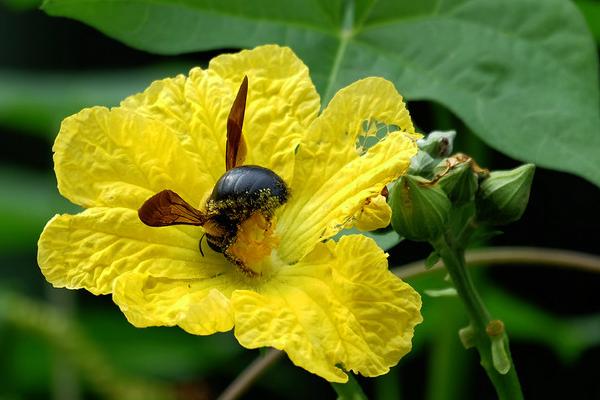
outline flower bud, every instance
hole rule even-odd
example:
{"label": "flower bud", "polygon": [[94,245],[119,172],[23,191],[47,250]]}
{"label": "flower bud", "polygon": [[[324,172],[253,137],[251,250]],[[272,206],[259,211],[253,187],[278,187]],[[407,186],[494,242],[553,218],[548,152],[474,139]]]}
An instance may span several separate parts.
{"label": "flower bud", "polygon": [[419,149],[416,155],[411,160],[411,164],[409,170],[410,174],[427,177],[431,177],[433,169],[438,163],[441,158],[446,157],[452,152],[454,139],[457,133],[453,131],[433,131],[426,138],[420,139],[417,142]]}
{"label": "flower bud", "polygon": [[524,212],[528,202],[532,180],[535,168],[534,164],[527,164],[509,171],[494,171],[485,179],[481,182],[477,198],[477,216],[479,221],[497,225],[507,224],[518,220]]}
{"label": "flower bud", "polygon": [[438,181],[440,186],[454,205],[462,205],[473,200],[478,188],[478,178],[468,161],[457,165],[451,169],[443,176]]}
{"label": "flower bud", "polygon": [[456,131],[433,131],[425,138],[419,139],[417,142],[419,149],[425,152],[435,159],[443,158],[448,156],[452,153],[454,140],[456,135]]}
{"label": "flower bud", "polygon": [[447,196],[441,188],[420,177],[406,175],[396,182],[391,191],[389,202],[392,209],[392,227],[402,236],[415,241],[427,241],[435,239],[443,233],[450,210],[451,204]]}

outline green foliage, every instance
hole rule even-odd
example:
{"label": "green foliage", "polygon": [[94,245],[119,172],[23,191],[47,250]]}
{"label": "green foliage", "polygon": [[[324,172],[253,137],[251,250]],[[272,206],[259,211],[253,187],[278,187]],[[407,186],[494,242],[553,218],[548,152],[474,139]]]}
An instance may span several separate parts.
{"label": "green foliage", "polygon": [[337,89],[357,79],[371,75],[380,75],[392,80],[409,100],[431,100],[441,103],[458,115],[489,145],[515,158],[559,170],[572,172],[600,185],[600,158],[596,156],[600,143],[600,124],[597,65],[593,39],[583,19],[573,4],[563,0],[538,0],[476,1],[468,0],[401,2],[392,0],[372,1],[295,0],[291,1],[264,0],[259,2],[182,0],[175,2],[163,0],[106,1],[47,0],[42,7],[51,15],[71,17],[89,24],[131,46],[158,53],[171,54],[223,48],[248,47],[272,42],[291,46],[310,67],[312,76],[324,100],[328,101]]}
{"label": "green foliage", "polygon": [[56,189],[55,178],[50,174],[42,174],[7,168],[0,168],[0,187],[6,188],[0,192],[0,240],[0,251],[9,250],[13,251],[31,248],[32,243],[36,243],[38,237],[47,221],[55,214],[70,211],[76,211],[77,208],[59,195]]}
{"label": "green foliage", "polygon": [[338,240],[341,236],[345,235],[354,234],[361,234],[371,238],[377,243],[379,247],[385,251],[389,250],[399,244],[404,238],[402,237],[395,231],[391,227],[374,231],[361,231],[353,227],[353,228],[343,230],[334,237],[334,240]]}
{"label": "green foliage", "polygon": [[589,27],[593,34],[597,42],[600,42],[600,3],[596,0],[575,0],[575,3],[583,14],[587,22]]}
{"label": "green foliage", "polygon": [[62,73],[19,72],[12,70],[0,70],[0,124],[27,132],[42,135],[52,139],[56,136],[62,119],[77,112],[84,107],[98,105],[115,106],[127,96],[143,90],[154,80],[179,73],[186,73],[190,66],[167,64],[148,68],[107,72],[92,72],[72,74]]}
{"label": "green foliage", "polygon": [[[548,347],[565,362],[575,362],[585,350],[600,345],[600,314],[594,314],[578,317],[566,317],[554,314],[516,297],[512,294],[495,286],[478,271],[473,271],[477,285],[491,313],[501,318],[510,334],[511,341],[530,342],[540,343]],[[418,327],[414,345],[416,349],[426,346],[431,341],[435,341],[438,336],[451,335],[451,331],[466,324],[466,316],[458,298],[422,296],[424,323]],[[438,271],[407,279],[410,284],[421,293],[446,287],[447,283],[443,278],[443,271]],[[455,345],[462,346],[457,335],[453,335]]]}

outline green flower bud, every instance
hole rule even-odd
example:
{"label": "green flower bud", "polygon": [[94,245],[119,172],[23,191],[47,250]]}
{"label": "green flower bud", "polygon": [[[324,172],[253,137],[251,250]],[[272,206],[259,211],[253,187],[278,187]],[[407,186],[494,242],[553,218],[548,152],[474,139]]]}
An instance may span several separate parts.
{"label": "green flower bud", "polygon": [[418,150],[417,154],[411,159],[411,163],[409,168],[408,173],[412,175],[416,175],[425,177],[430,178],[433,176],[433,171],[437,164],[439,160],[432,157],[426,152],[421,150]]}
{"label": "green flower bud", "polygon": [[452,153],[454,140],[456,135],[456,131],[433,131],[425,138],[419,139],[417,142],[418,148],[436,159],[447,157]]}
{"label": "green flower bud", "polygon": [[396,182],[390,193],[389,204],[392,209],[392,228],[402,236],[414,241],[429,241],[437,238],[444,232],[451,206],[449,199],[441,188],[422,178],[415,176],[406,175]]}
{"label": "green flower bud", "polygon": [[455,167],[451,169],[444,175],[440,178],[438,182],[440,186],[445,192],[453,204],[459,206],[467,203],[473,200],[478,188],[478,178],[472,168],[470,163],[467,162],[459,164]]}
{"label": "green flower bud", "polygon": [[518,220],[524,212],[528,202],[532,180],[535,168],[534,164],[527,164],[509,171],[497,171],[491,172],[489,176],[481,182],[476,202],[477,206],[477,216],[479,221],[497,225],[507,224]]}
{"label": "green flower bud", "polygon": [[452,152],[454,139],[457,134],[453,131],[433,131],[426,138],[420,139],[417,142],[419,149],[417,153],[411,160],[411,164],[408,172],[413,175],[417,175],[429,178],[433,176],[432,172],[434,168],[443,157],[447,157]]}

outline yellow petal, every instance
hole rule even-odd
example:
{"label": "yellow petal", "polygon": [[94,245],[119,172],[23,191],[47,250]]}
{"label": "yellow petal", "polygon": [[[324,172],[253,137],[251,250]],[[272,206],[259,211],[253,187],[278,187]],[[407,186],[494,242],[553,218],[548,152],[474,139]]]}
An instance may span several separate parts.
{"label": "yellow petal", "polygon": [[264,45],[251,50],[247,50],[234,54],[221,55],[211,60],[208,70],[220,76],[235,94],[244,75],[248,75],[249,83],[247,104],[243,132],[248,145],[248,153],[245,164],[259,165],[273,170],[289,183],[292,175],[295,149],[306,130],[316,117],[320,107],[320,99],[310,78],[308,69],[290,48],[273,45]]}
{"label": "yellow petal", "polygon": [[119,276],[129,271],[134,271],[158,277],[167,277],[173,279],[199,279],[231,270],[231,266],[223,259],[222,255],[212,252],[205,245],[205,258],[201,255],[198,248],[201,230],[191,227],[171,227],[153,228],[145,226],[140,222],[136,211],[123,208],[91,208],[77,215],[57,215],[46,226],[38,243],[38,262],[46,279],[56,287],[84,288],[95,294],[106,294],[111,292],[113,281]]}
{"label": "yellow petal", "polygon": [[243,131],[249,150],[244,164],[260,165],[276,171],[287,182],[292,176],[294,150],[306,128],[316,117],[320,107],[319,97],[308,73],[308,69],[289,48],[272,45],[267,45],[233,54],[222,55],[212,59],[207,70],[196,68],[190,71],[189,79],[182,76],[155,82],[144,92],[127,98],[121,105],[146,117],[158,120],[166,124],[176,132],[184,147],[196,158],[201,170],[212,174],[214,183],[225,171],[225,150],[227,117],[244,75],[249,77],[249,89]]}
{"label": "yellow petal", "polygon": [[384,196],[380,195],[367,199],[366,203],[357,214],[355,217],[355,227],[363,231],[370,231],[386,227],[390,224],[392,211]]}
{"label": "yellow petal", "polygon": [[198,204],[208,191],[212,189],[212,181],[188,155],[173,132],[164,124],[118,108],[110,110],[102,107],[87,108],[64,120],[54,145],[54,160],[59,190],[62,195],[75,203],[85,207],[101,207],[105,206],[139,208],[146,199],[164,189],[172,189],[192,204]]}
{"label": "yellow petal", "polygon": [[[338,231],[352,224],[354,215],[364,206],[365,200],[378,195],[386,184],[404,173],[417,149],[413,127],[402,99],[391,83],[381,78],[368,78],[357,82],[338,92],[323,113],[310,127],[298,150],[292,184],[292,196],[286,208],[282,210],[277,229],[282,234],[280,256],[288,262],[297,261],[313,247],[317,242],[335,235]],[[375,133],[372,128],[377,124],[385,124],[392,132],[364,153],[356,145],[363,135],[371,136]]]}
{"label": "yellow petal", "polygon": [[133,272],[127,272],[116,279],[113,290],[113,299],[125,315],[130,323],[137,327],[158,326],[173,326],[178,325],[189,333],[200,335],[207,335],[232,329],[233,325],[233,316],[228,295],[231,293],[230,280],[226,275],[219,275],[203,279],[178,280],[167,278],[158,278],[150,275]]}
{"label": "yellow petal", "polygon": [[197,163],[199,172],[208,174],[211,178],[208,185],[212,187],[224,171],[226,128],[226,119],[234,97],[232,90],[228,85],[224,85],[220,78],[210,75],[205,71],[199,68],[195,68],[190,71],[189,79],[182,75],[153,82],[144,92],[130,96],[121,102],[121,107],[162,124],[168,127],[179,140],[182,146],[187,152],[189,157]]}
{"label": "yellow petal", "polygon": [[347,376],[337,365],[365,376],[375,376],[384,374],[410,350],[414,326],[421,322],[420,308],[421,304],[420,297],[412,288],[387,270],[386,256],[371,239],[359,235],[345,236],[337,243],[318,244],[310,254],[294,266],[284,269],[258,292],[247,290],[234,291],[231,298],[235,320],[235,335],[243,346],[250,348],[269,346],[284,350],[295,364],[332,382],[346,382]]}

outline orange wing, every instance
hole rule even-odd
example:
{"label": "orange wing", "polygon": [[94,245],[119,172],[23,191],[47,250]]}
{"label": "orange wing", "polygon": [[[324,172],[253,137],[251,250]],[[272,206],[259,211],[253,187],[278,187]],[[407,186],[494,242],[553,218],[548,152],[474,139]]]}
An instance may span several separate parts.
{"label": "orange wing", "polygon": [[246,75],[244,77],[230,111],[227,122],[226,162],[226,171],[237,166],[243,164],[246,154],[246,146],[242,132],[243,123],[245,112],[248,87],[248,79]]}
{"label": "orange wing", "polygon": [[157,227],[183,224],[201,226],[205,224],[208,218],[205,214],[191,206],[176,193],[170,190],[163,190],[148,199],[138,210],[138,215],[141,221],[148,226]]}

